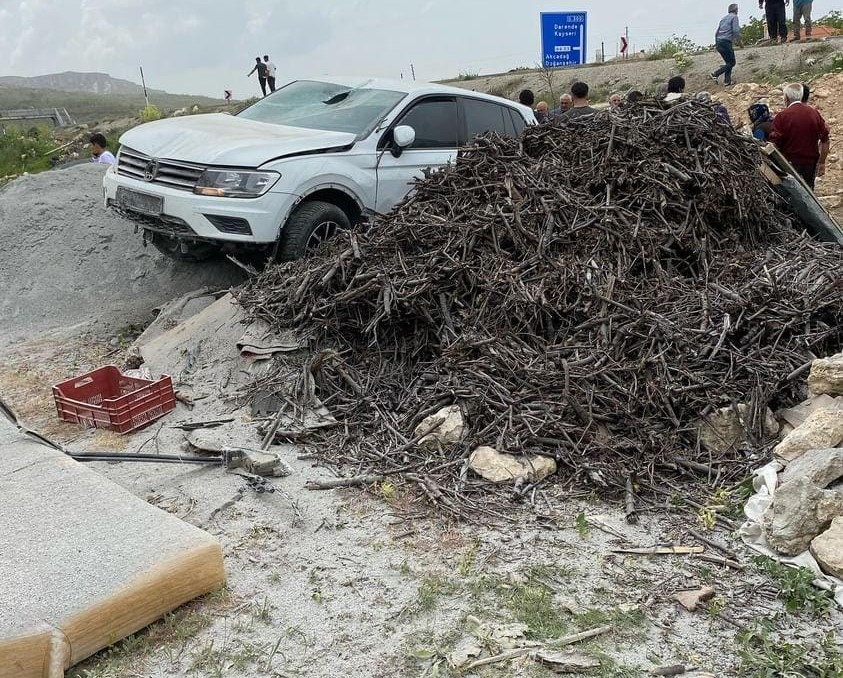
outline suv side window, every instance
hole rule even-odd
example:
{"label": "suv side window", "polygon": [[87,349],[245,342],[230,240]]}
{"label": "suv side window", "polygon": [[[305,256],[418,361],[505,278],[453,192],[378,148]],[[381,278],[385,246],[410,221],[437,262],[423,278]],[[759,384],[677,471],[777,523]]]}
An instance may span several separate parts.
{"label": "suv side window", "polygon": [[513,136],[512,119],[509,114],[509,108],[493,103],[474,99],[464,98],[462,102],[466,126],[466,141],[471,141],[475,136],[489,132],[495,132],[504,136]]}
{"label": "suv side window", "polygon": [[458,147],[458,117],[456,100],[452,98],[438,98],[436,99],[426,99],[416,104],[406,113],[402,117],[397,124],[411,126],[415,130],[416,138],[410,149],[431,149],[444,148],[453,149]]}
{"label": "suv side window", "polygon": [[527,125],[522,115],[517,111],[509,107],[508,111],[515,129],[515,136],[520,137]]}

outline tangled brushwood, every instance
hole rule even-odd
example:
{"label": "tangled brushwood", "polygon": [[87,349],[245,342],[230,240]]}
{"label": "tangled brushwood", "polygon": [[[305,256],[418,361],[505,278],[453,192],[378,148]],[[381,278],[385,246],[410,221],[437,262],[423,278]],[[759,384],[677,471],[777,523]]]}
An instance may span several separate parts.
{"label": "tangled brushwood", "polygon": [[[471,505],[490,488],[467,471],[466,458],[478,444],[508,453],[553,455],[559,466],[556,481],[622,488],[630,476],[644,489],[693,468],[710,470],[723,482],[746,474],[768,447],[761,426],[765,409],[800,400],[802,367],[814,357],[840,350],[843,315],[843,264],[840,247],[813,242],[791,228],[758,170],[761,156],[753,141],[737,134],[703,104],[687,102],[665,111],[648,105],[528,130],[519,141],[489,135],[461,153],[456,164],[423,180],[400,208],[368,232],[344,233],[307,259],[269,268],[240,294],[242,305],[277,328],[293,327],[310,337],[314,351],[298,382],[297,399],[321,398],[341,423],[318,448],[325,459],[358,473],[411,474],[443,505],[459,498]],[[733,403],[749,403],[748,429],[755,448],[714,453],[701,448],[696,435],[700,416]],[[463,408],[469,429],[461,444],[431,452],[412,444],[413,428],[427,415],[455,402]],[[294,367],[282,363],[261,388],[283,383]]]}

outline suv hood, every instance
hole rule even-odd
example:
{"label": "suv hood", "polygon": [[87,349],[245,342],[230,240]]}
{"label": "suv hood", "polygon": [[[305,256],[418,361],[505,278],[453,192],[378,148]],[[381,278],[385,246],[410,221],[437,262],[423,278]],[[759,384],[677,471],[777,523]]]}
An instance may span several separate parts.
{"label": "suv hood", "polygon": [[357,138],[352,133],[323,131],[278,125],[249,120],[225,114],[206,114],[167,119],[148,123],[132,129],[122,135],[119,142],[137,151],[158,158],[209,165],[256,168],[269,161],[287,155],[301,154],[351,146]]}

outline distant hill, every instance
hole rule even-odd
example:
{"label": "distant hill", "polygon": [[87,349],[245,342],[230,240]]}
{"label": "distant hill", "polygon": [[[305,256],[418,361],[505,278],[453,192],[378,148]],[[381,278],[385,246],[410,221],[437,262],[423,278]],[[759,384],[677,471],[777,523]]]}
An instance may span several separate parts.
{"label": "distant hill", "polygon": [[133,95],[142,94],[143,90],[141,85],[126,80],[114,78],[105,73],[94,73],[65,72],[31,77],[7,76],[0,77],[0,87],[9,87],[35,89],[46,89],[70,92],[80,92],[96,94],[120,94]]}
{"label": "distant hill", "polygon": [[[0,76],[0,109],[50,108],[55,107],[66,108],[79,123],[91,123],[120,118],[136,116],[145,103],[142,86],[126,80],[114,78],[104,73],[88,73],[67,72],[32,77]],[[221,99],[192,95],[172,94],[159,90],[149,90],[150,102],[166,112],[185,107],[199,106],[204,109],[219,106],[224,103]]]}

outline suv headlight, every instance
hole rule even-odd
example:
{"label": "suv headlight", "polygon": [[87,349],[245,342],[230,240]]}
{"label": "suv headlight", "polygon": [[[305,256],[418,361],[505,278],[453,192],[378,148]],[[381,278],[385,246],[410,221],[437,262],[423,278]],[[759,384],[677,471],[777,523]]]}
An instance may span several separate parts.
{"label": "suv headlight", "polygon": [[281,175],[275,172],[243,170],[207,169],[200,176],[194,189],[194,193],[208,196],[238,198],[254,198],[263,195],[277,182]]}

